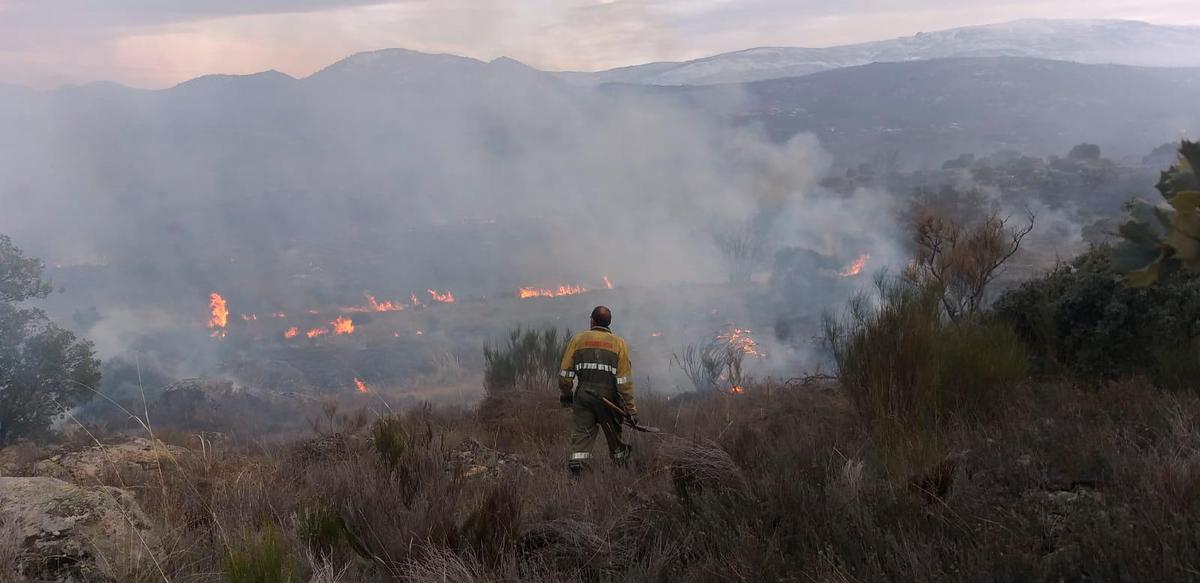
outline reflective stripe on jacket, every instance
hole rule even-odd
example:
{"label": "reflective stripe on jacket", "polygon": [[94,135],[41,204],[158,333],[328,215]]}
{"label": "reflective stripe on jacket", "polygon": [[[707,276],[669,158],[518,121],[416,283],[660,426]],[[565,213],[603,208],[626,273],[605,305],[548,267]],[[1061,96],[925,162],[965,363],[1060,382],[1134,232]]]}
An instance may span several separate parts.
{"label": "reflective stripe on jacket", "polygon": [[563,356],[560,368],[560,389],[565,393],[570,393],[574,380],[578,378],[581,389],[589,386],[602,388],[615,387],[623,408],[631,415],[637,414],[629,353],[626,342],[607,328],[598,326],[577,334],[570,340]]}

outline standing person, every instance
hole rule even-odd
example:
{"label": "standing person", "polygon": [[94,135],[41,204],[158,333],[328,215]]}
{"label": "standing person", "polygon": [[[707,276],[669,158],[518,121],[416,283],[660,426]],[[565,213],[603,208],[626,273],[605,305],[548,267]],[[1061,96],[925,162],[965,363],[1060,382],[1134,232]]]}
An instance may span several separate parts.
{"label": "standing person", "polygon": [[589,330],[578,333],[570,340],[561,361],[559,384],[562,394],[560,400],[564,407],[574,407],[574,428],[570,441],[571,454],[568,463],[568,470],[577,476],[590,466],[591,451],[599,429],[603,431],[612,460],[619,465],[625,465],[631,453],[631,446],[621,440],[621,423],[598,397],[603,397],[623,408],[635,425],[637,414],[628,348],[625,341],[610,330],[612,315],[609,308],[600,305],[591,312]]}

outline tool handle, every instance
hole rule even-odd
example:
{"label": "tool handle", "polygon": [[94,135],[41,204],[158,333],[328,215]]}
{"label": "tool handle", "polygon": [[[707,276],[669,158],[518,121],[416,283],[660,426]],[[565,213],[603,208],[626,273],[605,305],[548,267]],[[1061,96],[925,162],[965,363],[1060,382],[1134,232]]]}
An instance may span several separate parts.
{"label": "tool handle", "polygon": [[627,421],[630,421],[630,416],[624,409],[605,397],[602,396],[591,390],[586,390],[587,393],[601,401],[610,411]]}

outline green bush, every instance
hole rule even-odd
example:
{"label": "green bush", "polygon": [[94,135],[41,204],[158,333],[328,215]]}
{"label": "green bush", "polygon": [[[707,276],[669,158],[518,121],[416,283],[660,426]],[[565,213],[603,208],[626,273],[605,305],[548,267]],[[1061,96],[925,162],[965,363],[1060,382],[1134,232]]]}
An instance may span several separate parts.
{"label": "green bush", "polygon": [[936,337],[934,352],[939,360],[940,382],[944,408],[967,413],[992,411],[1014,382],[1028,376],[1030,364],[1025,348],[1011,326],[995,320],[985,320],[965,325],[944,327]]}
{"label": "green bush", "polygon": [[373,445],[376,451],[389,466],[396,467],[401,463],[408,452],[409,436],[401,419],[393,414],[378,418],[372,426]]}
{"label": "green bush", "polygon": [[515,388],[527,389],[544,387],[553,383],[557,377],[562,355],[571,336],[569,331],[561,335],[557,328],[551,328],[541,331],[518,328],[510,333],[507,344],[489,345],[484,346],[485,367],[484,378],[485,391],[492,394]]}
{"label": "green bush", "polygon": [[1194,339],[1189,342],[1183,342],[1173,345],[1159,347],[1154,352],[1154,367],[1152,378],[1157,386],[1169,389],[1194,389],[1200,386],[1200,339]]}
{"label": "green bush", "polygon": [[826,339],[833,353],[842,389],[861,415],[869,419],[898,418],[933,423],[940,412],[937,360],[934,353],[938,329],[942,326],[938,305],[940,296],[930,290],[892,283],[880,284],[880,305],[872,308],[869,298],[862,296],[852,299],[847,317],[841,320],[826,319]]}
{"label": "green bush", "polygon": [[350,538],[344,522],[338,514],[327,503],[318,503],[305,506],[296,517],[296,526],[299,537],[311,548],[326,556]]}
{"label": "green bush", "polygon": [[863,295],[852,301],[846,318],[826,320],[826,338],[835,360],[842,389],[862,417],[870,422],[882,462],[889,473],[903,481],[923,473],[945,458],[941,438],[944,422],[952,415],[982,417],[991,414],[1009,389],[1026,377],[1029,365],[1025,350],[1015,332],[1005,323],[981,317],[951,322],[940,307],[941,295],[936,288],[880,280],[877,306]]}
{"label": "green bush", "polygon": [[1138,288],[1125,286],[1122,275],[1113,269],[1110,250],[1106,247],[1097,247],[1048,273],[1002,294],[993,306],[995,314],[1013,327],[1032,355],[1034,371],[1045,374],[1065,374],[1089,380],[1112,379],[1135,375],[1161,378],[1162,367],[1197,367],[1200,361],[1189,361],[1178,347],[1189,346],[1200,334],[1200,273],[1184,270],[1165,275],[1153,286]]}
{"label": "green bush", "polygon": [[274,525],[269,524],[241,546],[231,551],[227,565],[228,579],[229,583],[282,583],[299,581],[299,561],[292,553]]}

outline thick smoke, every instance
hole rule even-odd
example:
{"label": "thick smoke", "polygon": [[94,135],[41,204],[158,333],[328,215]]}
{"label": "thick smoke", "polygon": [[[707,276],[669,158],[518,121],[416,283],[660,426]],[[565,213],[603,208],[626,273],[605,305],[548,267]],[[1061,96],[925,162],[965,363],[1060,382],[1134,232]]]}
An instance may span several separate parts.
{"label": "thick smoke", "polygon": [[[822,194],[817,184],[830,162],[814,139],[805,135],[776,144],[761,129],[713,117],[661,94],[624,89],[572,87],[512,61],[484,62],[387,50],[353,57],[302,81],[271,72],[249,77],[205,77],[165,91],[147,92],[102,84],[41,93],[7,89],[0,97],[7,132],[0,138],[0,230],[52,264],[91,266],[57,271],[63,310],[96,305],[101,319],[89,330],[106,357],[134,348],[141,333],[194,329],[202,320],[206,293],[219,288],[240,311],[264,313],[354,302],[367,289],[386,297],[407,297],[409,290],[453,288],[461,297],[496,297],[526,284],[597,283],[603,274],[624,285],[716,284],[726,280],[728,259],[713,234],[731,225],[750,225],[765,247],[754,270],[769,270],[771,253],[782,246],[803,246],[840,259],[866,251],[889,256],[888,207],[877,193],[837,199]],[[744,96],[731,89],[708,96],[735,110]]]}

